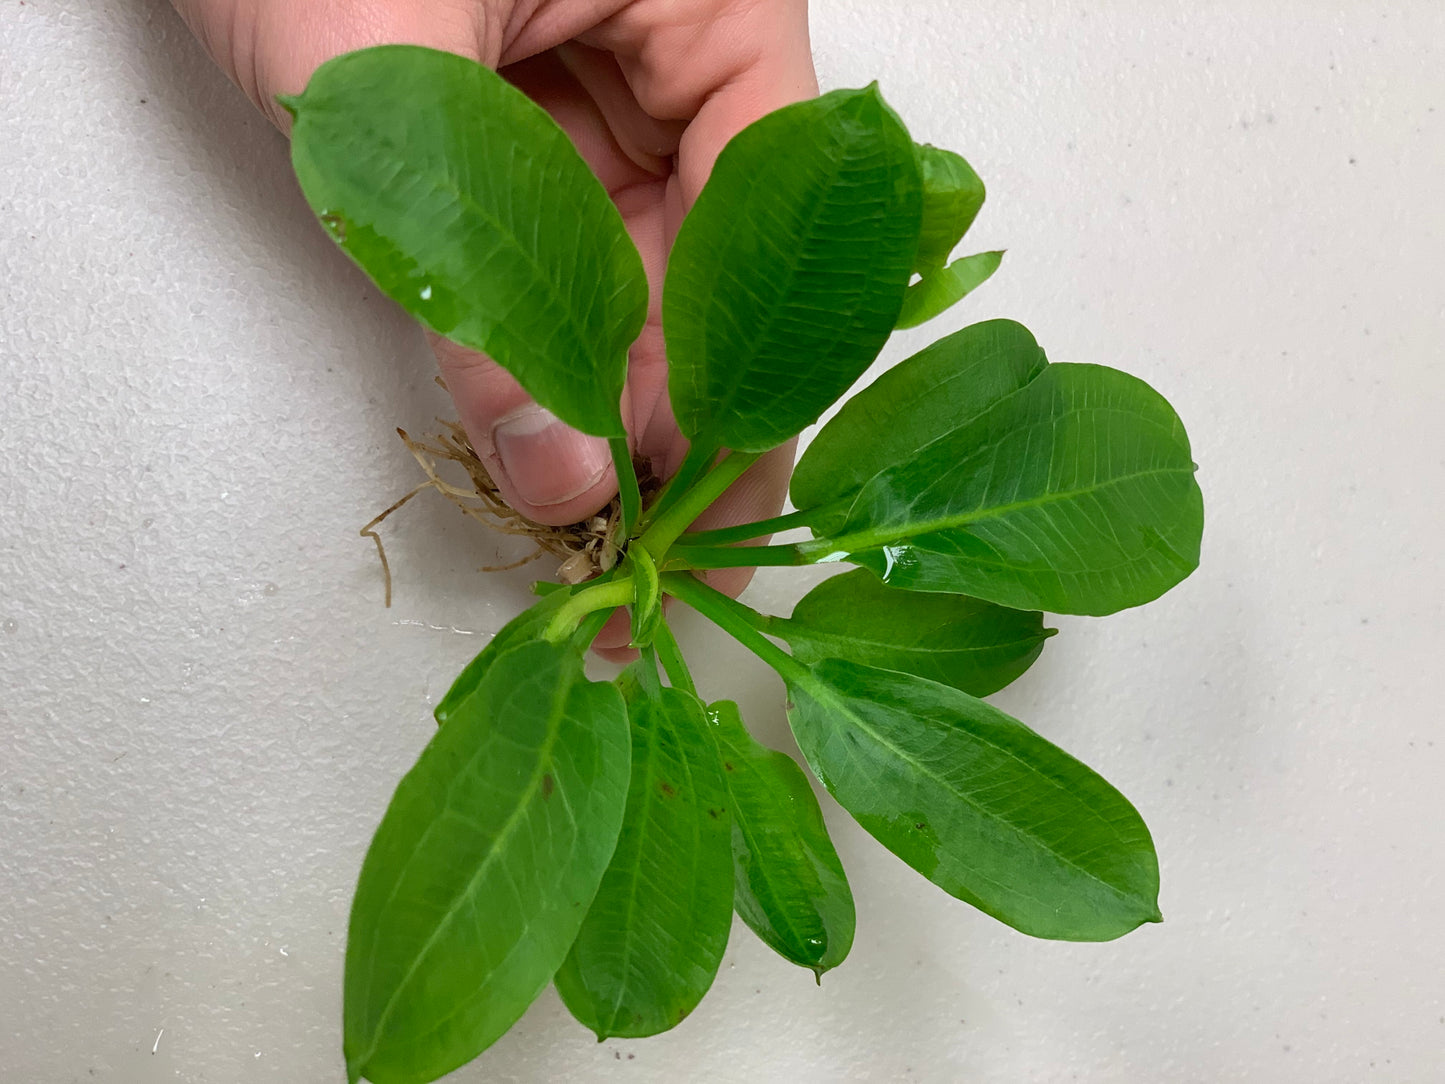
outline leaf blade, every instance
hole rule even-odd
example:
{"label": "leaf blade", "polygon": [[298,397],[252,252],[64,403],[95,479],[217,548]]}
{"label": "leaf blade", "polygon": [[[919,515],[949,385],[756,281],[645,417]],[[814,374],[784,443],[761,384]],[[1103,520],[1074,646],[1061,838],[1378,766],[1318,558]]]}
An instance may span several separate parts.
{"label": "leaf blade", "polygon": [[[1048,360],[1029,331],[1015,321],[995,320],[971,325],[942,338],[885,372],[867,388],[852,397],[814,437],[797,464],[790,485],[791,502],[800,510],[817,510],[846,501],[870,478],[917,453],[920,434],[946,433],[954,425],[981,416],[1024,388],[1042,372]],[[816,533],[832,534],[843,526],[845,507],[812,522]]]}
{"label": "leaf blade", "polygon": [[302,94],[286,102],[294,114],[292,164],[308,201],[341,247],[395,300],[434,331],[495,358],[542,404],[569,424],[602,437],[624,436],[619,406],[628,352],[645,319],[647,292],[640,259],[613,203],[564,133],[541,108],[491,70],[462,57],[416,46],[385,45],[346,54],[321,65]]}
{"label": "leaf blade", "polygon": [[910,138],[874,88],[837,92],[776,111],[739,134],[720,155],[708,182],[679,231],[669,262],[663,297],[663,322],[670,364],[669,391],[681,431],[698,445],[762,452],[776,446],[815,420],[868,366],[892,330],[911,271],[920,224],[922,191]]}
{"label": "leaf blade", "polygon": [[527,609],[506,623],[465,667],[433,709],[433,715],[439,725],[445,723],[459,712],[464,704],[476,691],[486,673],[500,656],[512,648],[531,639],[538,639],[553,615],[567,600],[572,592],[558,584],[559,590],[549,592]]}
{"label": "leaf blade", "polygon": [[924,273],[920,281],[909,286],[895,328],[908,330],[934,318],[961,300],[989,279],[1001,264],[1004,251],[989,251],[962,258],[936,270]]}
{"label": "leaf blade", "polygon": [[1157,921],[1158,864],[1147,828],[1127,799],[1095,773],[1012,718],[967,694],[921,679],[837,660],[824,660],[806,677],[789,680],[791,725],[810,766],[848,812],[881,843],[944,890],[1025,933],[1051,939],[1092,941],[1113,939],[1148,921]]}
{"label": "leaf blade", "polygon": [[837,658],[926,678],[977,696],[986,696],[1010,684],[1036,660],[1054,630],[1044,628],[1041,612],[1014,610],[963,595],[909,591],[883,584],[871,571],[860,569],[826,579],[798,601],[789,620],[770,619],[767,631],[787,641],[794,657],[806,664]]}
{"label": "leaf blade", "polygon": [[975,220],[985,201],[986,191],[982,181],[965,159],[953,152],[926,144],[916,144],[915,151],[924,188],[922,223],[915,269],[926,276],[929,271],[944,267],[949,256]]}
{"label": "leaf blade", "polygon": [[633,736],[633,762],[624,825],[615,853],[570,952],[555,975],[555,985],[570,1013],[600,1037],[642,1037],[670,1029],[688,1015],[711,986],[727,943],[733,905],[728,802],[720,765],[698,699],[678,690],[660,687],[651,695],[642,690],[628,704]]}
{"label": "leaf blade", "polygon": [[816,798],[797,762],[785,754],[762,746],[748,733],[735,703],[721,700],[708,706],[708,716],[720,753],[733,808],[734,908],[756,935],[787,960],[813,971],[818,976],[843,962],[852,946],[856,920],[855,908],[844,870],[830,839]]}
{"label": "leaf blade", "polygon": [[466,704],[437,733],[397,789],[363,863],[351,914],[346,961],[344,1031],[348,1072],[382,1083],[432,1080],[470,1060],[503,1034],[541,991],[567,952],[614,847],[621,821],[628,770],[626,712],[615,688],[583,679],[579,650],[530,641],[501,654]]}
{"label": "leaf blade", "polygon": [[[794,477],[794,502],[818,502],[813,528],[818,540],[800,547],[814,559],[837,554],[872,568],[885,582],[906,588],[968,594],[1013,608],[1099,616],[1149,601],[1184,579],[1198,564],[1204,513],[1187,435],[1169,403],[1140,379],[1099,365],[1046,364],[1026,330],[1005,320],[965,328],[897,367],[851,401],[818,437],[824,449],[855,448],[850,463],[824,462],[811,446]],[[904,414],[902,408],[934,394],[931,375],[954,354],[957,372],[982,373],[981,388],[952,415],[924,406]]]}

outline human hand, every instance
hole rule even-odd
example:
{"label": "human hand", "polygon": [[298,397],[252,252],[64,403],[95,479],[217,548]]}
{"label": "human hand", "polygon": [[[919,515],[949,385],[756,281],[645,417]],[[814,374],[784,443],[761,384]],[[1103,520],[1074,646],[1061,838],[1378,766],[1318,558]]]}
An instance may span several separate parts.
{"label": "human hand", "polygon": [[[661,325],[661,286],[671,241],[725,143],[747,124],[778,107],[816,94],[804,0],[611,0],[542,0],[538,3],[483,0],[174,0],[178,9],[213,58],[278,128],[288,132],[290,117],[276,102],[277,94],[299,94],[318,65],[343,52],[384,43],[418,44],[458,53],[498,69],[550,113],[572,139],[616,203],[643,260],[651,292],[647,322],[631,352],[622,411],[636,454],[651,462],[659,477],[672,474],[686,450],[666,393],[666,362]],[[606,441],[574,431],[530,400],[512,376],[484,356],[433,335],[429,336],[464,429],[510,504],[535,522],[558,525],[582,520],[607,504],[618,490]],[[780,509],[794,455],[792,443],[764,457],[700,519],[700,526],[717,527],[771,517]],[[731,569],[709,574],[713,585],[734,595],[746,585],[751,570]],[[627,643],[626,623],[614,619],[594,644],[605,653]]]}

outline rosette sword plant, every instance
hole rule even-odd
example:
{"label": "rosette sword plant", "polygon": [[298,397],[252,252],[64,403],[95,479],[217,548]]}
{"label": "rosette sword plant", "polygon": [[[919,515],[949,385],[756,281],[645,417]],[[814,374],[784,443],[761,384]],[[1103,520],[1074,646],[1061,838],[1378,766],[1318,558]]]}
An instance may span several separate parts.
{"label": "rosette sword plant", "polygon": [[[600,1038],[649,1036],[679,1024],[715,978],[735,913],[773,950],[818,975],[844,961],[854,937],[854,902],[812,789],[797,762],[754,741],[732,702],[702,702],[660,604],[669,594],[713,621],[781,675],[797,747],[827,791],[877,840],[946,892],[1030,936],[1105,941],[1158,918],[1158,859],[1140,814],[1102,777],[984,700],[1028,668],[1049,635],[1042,611],[1099,616],[1153,600],[1197,565],[1203,510],[1186,432],[1169,404],[1141,380],[1102,365],[1050,363],[1025,327],[1003,319],[968,326],[913,355],[850,399],[813,439],[791,478],[792,514],[743,526],[688,534],[692,521],[760,456],[811,426],[868,368],[893,330],[932,318],[993,273],[1001,253],[949,258],[983,204],[984,186],[960,156],[915,142],[875,88],[837,91],[765,116],[728,144],[675,239],[662,296],[671,404],[691,452],[658,496],[643,508],[619,408],[629,349],[644,323],[648,292],[640,259],[606,193],[552,119],[493,71],[453,55],[400,45],[351,53],[325,64],[294,99],[293,163],[306,197],[337,243],[394,299],[433,330],[494,357],[544,408],[612,445],[623,511],[617,566],[577,587],[550,585],[467,666],[434,711],[440,728],[399,785],[369,848],[353,902],[345,964],[344,1052],[351,1081],[430,1081],[470,1060],[501,1036],[551,981],[569,1010]],[[787,618],[763,615],[707,586],[695,573],[717,567],[821,563],[859,566],[815,586]],[[609,613],[625,606],[640,659],[611,681],[588,680],[583,655]],[[807,542],[739,546],[794,526],[812,532]]]}

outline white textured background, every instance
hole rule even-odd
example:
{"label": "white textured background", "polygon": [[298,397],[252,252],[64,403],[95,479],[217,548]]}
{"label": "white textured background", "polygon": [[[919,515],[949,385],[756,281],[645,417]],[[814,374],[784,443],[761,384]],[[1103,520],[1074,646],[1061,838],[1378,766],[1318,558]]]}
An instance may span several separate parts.
{"label": "white textured background", "polygon": [[[1104,946],[1031,941],[942,896],[827,805],[860,908],[854,955],[822,985],[773,957],[740,925],[714,990],[685,1025],[661,1039],[597,1045],[550,993],[460,1081],[1332,1081],[1445,1079],[1445,941],[1439,919],[1445,832],[1441,540],[1445,535],[1445,376],[1445,6],[1304,0],[894,3],[819,1],[812,22],[825,87],[878,78],[917,136],[964,152],[993,193],[971,242],[1010,250],[999,278],[926,334],[1000,314],[1026,321],[1055,358],[1112,363],[1145,377],[1172,399],[1192,432],[1209,510],[1203,569],[1159,604],[1101,621],[1066,619],[1038,666],[999,701],[1119,784],[1151,824],[1162,860],[1165,923]],[[415,481],[392,427],[422,428],[443,405],[417,332],[334,252],[292,185],[283,142],[209,64],[161,0],[0,0],[0,1081],[339,1082],[339,990],[347,905],[364,847],[395,782],[433,730],[428,710],[460,667],[525,600],[526,575],[485,578],[475,568],[513,551],[427,498],[389,525],[397,604],[384,611],[375,556],[356,528]],[[779,684],[743,651],[686,626],[712,692],[736,692],[764,738],[786,743]],[[770,573],[751,592],[755,603],[786,608],[801,587]],[[890,362],[926,340],[915,331],[889,349]]]}

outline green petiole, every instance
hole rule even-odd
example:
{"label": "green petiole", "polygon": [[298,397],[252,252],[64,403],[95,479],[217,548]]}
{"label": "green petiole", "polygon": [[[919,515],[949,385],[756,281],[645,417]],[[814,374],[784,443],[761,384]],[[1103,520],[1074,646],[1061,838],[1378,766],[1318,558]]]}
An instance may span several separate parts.
{"label": "green petiole", "polygon": [[583,589],[561,606],[547,626],[542,638],[553,644],[561,643],[573,634],[582,618],[597,611],[608,611],[631,603],[635,595],[635,586],[631,575]]}
{"label": "green petiole", "polygon": [[684,657],[674,635],[665,620],[659,623],[652,646],[655,650],[670,684],[674,687],[696,696],[696,689]]}
{"label": "green petiole", "polygon": [[638,541],[660,565],[670,548],[694,520],[732,485],[759,457],[760,453],[733,452],[723,459],[683,494],[671,508],[656,518]]}
{"label": "green petiole", "polygon": [[670,509],[691,487],[696,480],[711,466],[716,454],[716,449],[710,449],[694,441],[675,474],[669,479],[653,504],[643,513],[638,530],[646,530],[659,517]]}
{"label": "green petiole", "polygon": [[678,538],[675,544],[683,547],[704,546],[721,546],[750,540],[796,528],[808,526],[819,514],[819,510],[807,509],[749,523],[705,531],[685,533]]}
{"label": "green petiole", "polygon": [[688,573],[665,573],[661,578],[663,591],[681,600],[706,617],[759,657],[787,680],[808,680],[808,670],[762,634],[766,619],[751,608],[710,587]]}
{"label": "green petiole", "polygon": [[631,452],[626,437],[615,437],[608,439],[619,489],[623,538],[627,538],[638,524],[641,512],[641,498],[638,480],[632,464]]}
{"label": "green petiole", "polygon": [[817,557],[809,556],[796,544],[775,544],[763,546],[679,546],[670,551],[665,567],[670,570],[694,569],[705,570],[739,567],[761,567],[805,565],[828,559],[827,555]]}

